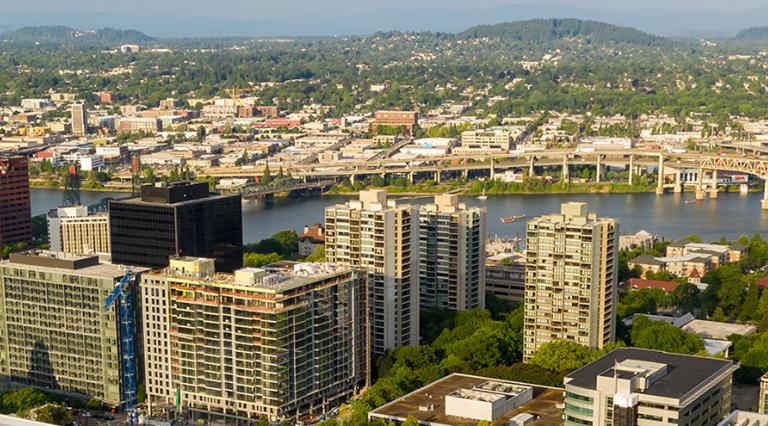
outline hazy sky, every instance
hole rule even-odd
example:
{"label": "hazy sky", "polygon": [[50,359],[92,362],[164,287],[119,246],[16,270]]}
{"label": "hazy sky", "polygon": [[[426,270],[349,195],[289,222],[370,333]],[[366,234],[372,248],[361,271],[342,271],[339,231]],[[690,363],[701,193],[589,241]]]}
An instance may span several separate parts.
{"label": "hazy sky", "polygon": [[413,30],[458,31],[473,25],[535,18],[568,17],[599,20],[664,35],[732,34],[745,27],[768,25],[768,0],[282,0],[1,0],[0,31],[30,25],[66,25],[79,28],[95,28],[107,26],[138,29],[157,36],[258,35],[322,35],[371,33],[381,30]]}
{"label": "hazy sky", "polygon": [[[398,8],[416,9],[436,7],[442,8],[467,9],[522,4],[536,4],[537,0],[420,0],[293,0],[286,1],[242,0],[66,0],[27,0],[23,1],[9,1],[3,7],[4,11],[13,12],[48,10],[48,11],[81,11],[111,13],[128,13],[141,16],[145,15],[162,14],[181,16],[206,16],[250,18],[263,18],[269,16],[294,17],[304,20],[309,12],[320,11],[329,14],[334,12],[365,11]],[[580,8],[602,8],[618,11],[659,8],[719,11],[732,11],[736,9],[746,9],[764,6],[766,0],[565,0],[553,0],[549,3],[557,3]]]}

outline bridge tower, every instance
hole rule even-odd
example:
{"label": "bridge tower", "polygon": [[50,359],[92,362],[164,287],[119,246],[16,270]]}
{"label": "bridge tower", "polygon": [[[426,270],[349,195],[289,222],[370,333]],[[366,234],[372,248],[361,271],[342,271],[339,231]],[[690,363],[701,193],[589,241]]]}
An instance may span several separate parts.
{"label": "bridge tower", "polygon": [[63,199],[63,206],[76,206],[81,205],[79,171],[77,163],[70,163],[65,180],[65,189]]}
{"label": "bridge tower", "polygon": [[140,158],[138,155],[134,155],[131,159],[131,175],[132,195],[136,196],[139,194],[141,185],[141,171]]}
{"label": "bridge tower", "polygon": [[762,200],[761,201],[761,206],[763,210],[768,210],[768,177],[764,177],[764,196]]}
{"label": "bridge tower", "polygon": [[664,159],[663,154],[659,154],[658,165],[658,169],[657,173],[658,173],[657,183],[656,194],[660,195],[664,195]]}
{"label": "bridge tower", "polygon": [[717,170],[713,170],[712,172],[712,176],[711,187],[709,193],[710,198],[715,199],[717,198],[718,194],[718,188],[717,184],[718,178],[718,174]]}

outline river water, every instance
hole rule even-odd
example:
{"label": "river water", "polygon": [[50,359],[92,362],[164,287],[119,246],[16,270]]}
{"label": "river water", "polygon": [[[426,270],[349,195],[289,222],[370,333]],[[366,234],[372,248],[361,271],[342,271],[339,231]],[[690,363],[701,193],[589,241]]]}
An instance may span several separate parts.
{"label": "river water", "polygon": [[[524,236],[524,222],[503,225],[499,219],[504,216],[523,214],[528,217],[557,212],[561,203],[568,201],[588,202],[590,211],[595,211],[601,216],[613,217],[619,220],[621,233],[632,233],[642,229],[667,238],[677,238],[693,233],[701,235],[708,242],[724,237],[734,239],[743,234],[751,235],[755,233],[768,234],[768,212],[763,212],[760,207],[761,193],[740,194],[736,193],[721,193],[716,200],[706,199],[695,204],[686,204],[685,200],[693,199],[693,193],[657,195],[652,193],[635,194],[562,194],[489,196],[484,202],[472,197],[461,197],[469,205],[482,205],[488,209],[488,231],[490,235],[511,236]],[[274,204],[267,204],[262,201],[244,201],[243,206],[244,242],[251,243],[270,236],[276,232],[285,229],[301,230],[303,226],[323,221],[323,210],[325,206],[346,201],[351,197],[335,195],[321,195],[305,198],[276,198]],[[58,190],[32,189],[32,205],[33,215],[43,213],[59,205],[62,200],[63,192]],[[105,197],[125,197],[126,193],[87,192],[83,190],[81,197],[83,204],[95,204]],[[431,197],[420,197],[409,201],[413,204],[422,204],[431,201]]]}

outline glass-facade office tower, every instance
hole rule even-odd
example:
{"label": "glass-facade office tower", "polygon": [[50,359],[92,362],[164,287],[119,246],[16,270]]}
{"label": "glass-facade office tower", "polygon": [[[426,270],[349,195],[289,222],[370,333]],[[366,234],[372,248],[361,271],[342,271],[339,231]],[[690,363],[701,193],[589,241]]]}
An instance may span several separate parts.
{"label": "glass-facade office tower", "polygon": [[10,157],[0,156],[0,245],[32,241],[32,231],[31,208],[28,169],[28,162],[26,157]]}
{"label": "glass-facade office tower", "polygon": [[239,195],[224,196],[210,195],[207,183],[186,183],[146,185],[141,188],[141,197],[109,202],[110,240],[113,263],[158,268],[167,267],[169,255],[206,257],[215,259],[218,270],[231,272],[242,266],[242,223],[241,200]]}

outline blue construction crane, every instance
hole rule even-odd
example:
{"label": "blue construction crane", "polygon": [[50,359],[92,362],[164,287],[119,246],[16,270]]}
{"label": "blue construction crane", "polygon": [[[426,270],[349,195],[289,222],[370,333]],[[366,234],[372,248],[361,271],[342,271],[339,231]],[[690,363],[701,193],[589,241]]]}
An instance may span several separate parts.
{"label": "blue construction crane", "polygon": [[134,348],[134,341],[135,333],[133,300],[131,293],[130,284],[134,276],[130,268],[104,302],[104,311],[108,310],[117,302],[119,307],[118,314],[120,327],[119,350],[119,355],[121,359],[122,381],[122,395],[129,424],[134,426],[137,422],[137,417],[134,406],[137,398],[136,363]]}

